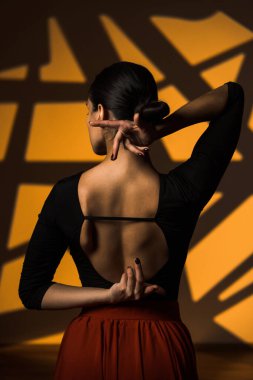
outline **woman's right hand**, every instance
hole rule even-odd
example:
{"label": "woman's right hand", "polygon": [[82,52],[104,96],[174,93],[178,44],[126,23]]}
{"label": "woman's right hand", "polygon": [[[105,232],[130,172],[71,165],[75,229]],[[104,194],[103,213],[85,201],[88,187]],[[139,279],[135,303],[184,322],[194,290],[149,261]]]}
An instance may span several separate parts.
{"label": "woman's right hand", "polygon": [[135,270],[130,266],[127,267],[126,271],[123,272],[121,279],[119,283],[115,283],[109,290],[109,295],[110,303],[114,304],[115,303],[132,300],[138,300],[142,298],[146,297],[150,294],[157,293],[161,295],[166,295],[166,292],[164,288],[159,286],[155,284],[149,284],[144,281],[144,277],[141,265],[141,263],[137,264],[135,262]]}
{"label": "woman's right hand", "polygon": [[115,161],[117,157],[120,142],[123,141],[124,147],[130,151],[136,154],[144,154],[146,149],[147,151],[150,145],[156,140],[157,136],[156,130],[154,124],[150,122],[145,121],[140,118],[139,113],[135,113],[133,121],[129,120],[106,120],[90,121],[90,125],[93,127],[108,127],[117,128],[118,130],[114,138],[113,143],[112,153]]}

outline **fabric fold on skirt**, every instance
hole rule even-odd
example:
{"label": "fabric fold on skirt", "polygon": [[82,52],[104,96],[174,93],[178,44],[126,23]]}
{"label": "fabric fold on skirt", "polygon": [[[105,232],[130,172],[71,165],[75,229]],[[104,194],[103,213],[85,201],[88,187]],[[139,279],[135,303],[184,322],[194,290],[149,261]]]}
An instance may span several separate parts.
{"label": "fabric fold on skirt", "polygon": [[190,332],[181,319],[178,301],[173,301],[165,299],[147,299],[128,301],[112,305],[102,305],[83,308],[80,313],[68,325],[64,333],[58,353],[54,374],[54,380],[198,380],[196,355]]}

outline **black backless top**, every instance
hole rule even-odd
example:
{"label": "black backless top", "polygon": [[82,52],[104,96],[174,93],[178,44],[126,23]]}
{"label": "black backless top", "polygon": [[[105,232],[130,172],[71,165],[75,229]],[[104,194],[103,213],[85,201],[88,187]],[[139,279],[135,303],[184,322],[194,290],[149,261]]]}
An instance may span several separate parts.
{"label": "black backless top", "polygon": [[[105,279],[95,270],[87,256],[80,246],[80,233],[84,218],[91,219],[123,220],[148,221],[157,223],[163,232],[170,252],[170,257],[164,266],[150,279],[145,279],[146,282],[157,284],[165,288],[167,294],[165,299],[176,300],[178,296],[180,280],[187,255],[189,244],[201,211],[213,195],[235,151],[240,135],[244,105],[244,92],[242,86],[236,82],[225,82],[228,86],[228,96],[226,105],[218,117],[212,119],[207,128],[196,142],[190,158],[165,174],[159,173],[160,183],[159,204],[155,218],[114,217],[106,216],[84,216],[81,210],[77,190],[78,181],[83,171],[61,179],[56,182],[45,201],[30,239],[23,264],[19,286],[19,296],[24,306],[29,309],[41,309],[41,303],[44,295],[48,288],[56,282],[52,281],[55,272],[68,246],[77,268],[82,286],[91,287],[109,288],[114,284]],[[154,293],[151,298],[162,297]]]}

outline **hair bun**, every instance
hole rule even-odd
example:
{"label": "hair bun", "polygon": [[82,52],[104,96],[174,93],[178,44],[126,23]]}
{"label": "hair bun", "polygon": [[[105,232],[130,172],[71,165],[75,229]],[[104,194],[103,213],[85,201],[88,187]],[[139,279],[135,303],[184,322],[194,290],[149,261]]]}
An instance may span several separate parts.
{"label": "hair bun", "polygon": [[165,116],[169,114],[170,110],[170,109],[169,105],[165,102],[161,100],[157,100],[159,101],[152,101],[142,106],[139,112],[140,114],[140,118],[152,122],[158,122],[162,120]]}

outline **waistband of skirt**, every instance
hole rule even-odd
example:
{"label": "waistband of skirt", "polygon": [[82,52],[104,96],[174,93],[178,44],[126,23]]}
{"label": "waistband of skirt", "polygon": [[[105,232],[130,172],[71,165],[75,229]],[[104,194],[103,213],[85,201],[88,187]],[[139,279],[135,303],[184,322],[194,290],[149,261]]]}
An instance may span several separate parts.
{"label": "waistband of skirt", "polygon": [[159,299],[142,299],[136,300],[126,301],[115,304],[111,304],[92,306],[83,307],[78,317],[83,316],[91,316],[96,318],[109,319],[150,319],[177,320],[181,321],[180,309],[179,305],[178,300]]}

